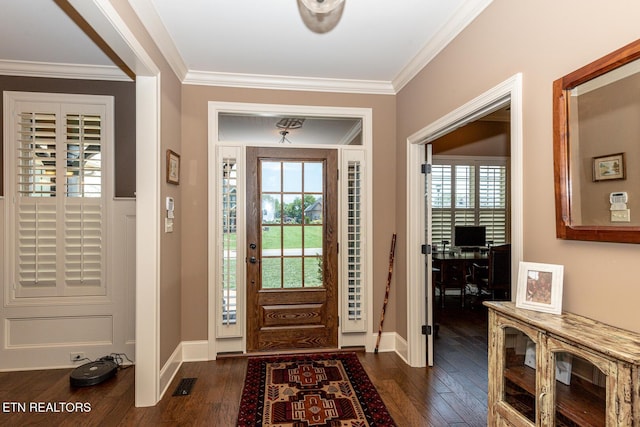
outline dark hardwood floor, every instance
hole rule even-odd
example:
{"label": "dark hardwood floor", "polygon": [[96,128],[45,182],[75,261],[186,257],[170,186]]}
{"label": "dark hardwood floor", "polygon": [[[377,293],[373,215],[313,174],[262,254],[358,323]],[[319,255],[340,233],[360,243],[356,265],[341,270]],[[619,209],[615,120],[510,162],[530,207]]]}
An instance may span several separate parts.
{"label": "dark hardwood floor", "polygon": [[[134,368],[121,369],[115,378],[96,386],[72,389],[69,384],[69,370],[56,370],[0,373],[0,425],[7,426],[204,426],[235,426],[246,366],[246,358],[224,358],[216,361],[184,363],[160,404],[150,408],[134,408]],[[410,368],[394,353],[359,353],[360,359],[398,426],[486,426],[487,406],[487,333],[486,310],[482,307],[461,311],[455,298],[448,298],[452,301],[441,314],[436,347],[435,367],[429,368]],[[198,378],[189,396],[171,396],[181,378]],[[65,402],[80,402],[83,412],[66,413],[72,407]],[[27,410],[23,413],[19,404],[25,404]]]}

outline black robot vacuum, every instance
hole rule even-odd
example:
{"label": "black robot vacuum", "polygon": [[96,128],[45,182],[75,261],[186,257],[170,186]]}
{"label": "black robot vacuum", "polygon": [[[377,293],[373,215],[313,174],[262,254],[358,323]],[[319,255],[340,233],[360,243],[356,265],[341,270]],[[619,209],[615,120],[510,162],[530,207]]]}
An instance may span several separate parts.
{"label": "black robot vacuum", "polygon": [[108,360],[98,360],[96,361],[87,363],[78,367],[71,372],[70,377],[70,385],[76,387],[83,387],[95,385],[103,382],[115,376],[117,371],[118,365],[112,361]]}

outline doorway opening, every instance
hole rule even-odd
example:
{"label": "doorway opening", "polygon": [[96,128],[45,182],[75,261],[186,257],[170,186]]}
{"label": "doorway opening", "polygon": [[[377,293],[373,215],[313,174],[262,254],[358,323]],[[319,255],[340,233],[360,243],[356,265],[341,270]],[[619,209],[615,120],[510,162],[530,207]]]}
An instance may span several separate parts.
{"label": "doorway opening", "polygon": [[[431,177],[421,173],[423,162],[431,148],[428,144],[450,133],[454,130],[504,108],[509,106],[510,134],[509,148],[510,156],[509,166],[510,182],[510,238],[512,246],[511,272],[517,271],[516,267],[522,258],[522,184],[522,76],[518,74],[422,129],[407,139],[407,178],[408,204],[407,237],[407,269],[408,283],[414,284],[408,289],[408,335],[407,358],[411,366],[432,366],[434,362],[434,336],[435,328],[432,305],[434,295],[432,275],[433,264],[431,253],[424,255],[414,249],[424,245],[431,249]],[[426,330],[433,332],[424,337],[420,325],[427,325]],[[424,236],[418,235],[410,230],[425,230]]]}
{"label": "doorway opening", "polygon": [[[490,299],[510,299],[510,199],[509,195],[510,121],[510,101],[506,106],[453,130],[430,143],[433,155],[429,189],[431,213],[426,220],[430,220],[432,251],[432,297],[427,306],[433,314],[435,363],[443,359],[443,352],[455,351],[459,339],[464,336],[480,355],[481,365],[486,365],[487,333],[487,311],[481,302]],[[500,291],[489,291],[500,287]]]}
{"label": "doorway opening", "polygon": [[[372,244],[364,237],[372,235],[371,171],[372,109],[209,102],[208,202],[209,314],[208,356],[213,361],[220,353],[290,349],[296,336],[296,329],[319,329],[321,323],[330,327],[313,339],[315,347],[363,347],[368,351],[373,351],[374,337],[370,320],[372,311]],[[311,176],[304,173],[319,169],[324,172],[323,189],[314,188]],[[280,187],[262,188],[263,181],[279,176]],[[299,171],[302,185],[299,189],[288,188],[296,182],[289,177]],[[280,304],[285,296],[295,302]],[[280,171],[271,175],[262,172],[276,170]]]}

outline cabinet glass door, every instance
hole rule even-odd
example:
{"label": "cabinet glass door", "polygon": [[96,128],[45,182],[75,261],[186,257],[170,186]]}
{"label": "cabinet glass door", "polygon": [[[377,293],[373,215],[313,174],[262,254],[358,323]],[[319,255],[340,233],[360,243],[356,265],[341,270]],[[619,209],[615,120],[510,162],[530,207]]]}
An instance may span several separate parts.
{"label": "cabinet glass door", "polygon": [[504,355],[504,393],[503,400],[511,406],[511,407],[533,423],[536,421],[537,404],[536,393],[536,343],[532,340],[523,332],[515,328],[508,327],[504,329],[505,336]]}
{"label": "cabinet glass door", "polygon": [[564,351],[552,351],[555,383],[555,417],[556,425],[565,426],[578,426],[582,427],[593,426],[606,426],[606,401],[607,395],[606,391],[607,377],[605,373],[592,363],[577,355]]}

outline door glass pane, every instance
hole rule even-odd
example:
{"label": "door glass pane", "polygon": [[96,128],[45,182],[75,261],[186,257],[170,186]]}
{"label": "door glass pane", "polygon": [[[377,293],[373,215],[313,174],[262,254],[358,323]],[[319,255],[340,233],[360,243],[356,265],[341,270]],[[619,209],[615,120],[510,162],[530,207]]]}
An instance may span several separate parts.
{"label": "door glass pane", "polygon": [[321,224],[317,226],[306,226],[304,229],[304,254],[307,256],[322,256],[322,238],[323,228]]}
{"label": "door glass pane", "polygon": [[285,257],[283,260],[285,276],[284,274],[284,288],[299,288],[303,287],[302,264],[302,257]]}
{"label": "door glass pane", "polygon": [[262,161],[261,164],[261,186],[262,192],[281,192],[281,162],[274,162]]}
{"label": "door glass pane", "polygon": [[319,287],[323,286],[322,278],[323,272],[322,257],[304,257],[304,284],[305,288]]}
{"label": "door glass pane", "polygon": [[504,394],[503,399],[516,410],[532,422],[535,423],[535,418],[537,401],[535,397],[536,375],[536,344],[527,335],[516,329],[508,327],[504,329],[505,347],[505,351],[504,358],[505,362],[504,379]]}
{"label": "door glass pane", "polygon": [[283,165],[283,191],[286,192],[298,192],[298,193],[302,191],[302,163],[296,162],[285,162]]}
{"label": "door glass pane", "polygon": [[607,379],[606,374],[585,359],[567,352],[553,352],[553,359],[555,367],[556,415],[556,425],[602,426],[606,425],[606,387]]}
{"label": "door glass pane", "polygon": [[291,256],[302,256],[302,227],[294,225],[292,226],[285,226],[283,229],[284,236],[283,241],[285,250],[284,255]]}
{"label": "door glass pane", "polygon": [[261,287],[264,289],[277,289],[282,288],[282,273],[281,258],[279,257],[271,258],[273,257],[263,257],[261,263],[261,271],[262,275],[261,280]]}
{"label": "door glass pane", "polygon": [[262,224],[274,224],[281,223],[281,209],[282,203],[280,194],[263,194],[261,198],[262,220]]}
{"label": "door glass pane", "polygon": [[304,165],[304,191],[307,193],[322,193],[323,189],[323,163],[319,162],[306,162]]}
{"label": "door glass pane", "polygon": [[304,220],[306,224],[321,224],[323,221],[323,207],[322,194],[318,195],[306,194],[304,200]]}
{"label": "door glass pane", "polygon": [[302,194],[283,194],[282,197],[283,203],[282,212],[283,222],[286,224],[301,224],[303,211]]}
{"label": "door glass pane", "polygon": [[281,256],[282,240],[282,226],[274,225],[265,226],[262,227],[262,256]]}

